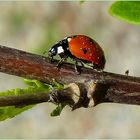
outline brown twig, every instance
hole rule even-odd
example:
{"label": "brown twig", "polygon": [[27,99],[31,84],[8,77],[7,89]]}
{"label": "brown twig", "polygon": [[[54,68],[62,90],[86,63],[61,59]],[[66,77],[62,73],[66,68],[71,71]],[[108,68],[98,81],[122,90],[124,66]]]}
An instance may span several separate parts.
{"label": "brown twig", "polygon": [[[72,99],[72,95],[74,94],[73,91],[68,88],[67,88],[63,90],[54,90],[50,91],[47,93],[34,93],[30,94],[14,95],[4,96],[0,96],[0,107],[9,106],[23,106],[37,104],[37,103],[50,102],[57,104],[60,102],[63,103],[67,102],[66,103],[71,106],[74,105],[74,101]],[[71,92],[69,95],[70,90]]]}
{"label": "brown twig", "polygon": [[[23,77],[32,79],[36,79],[45,82],[49,83],[53,80],[51,79],[54,78],[58,81],[62,83],[68,84],[69,83],[81,83],[83,84],[81,92],[84,88],[85,90],[86,88],[87,96],[91,96],[94,100],[94,104],[98,104],[102,102],[114,102],[123,103],[136,104],[140,104],[140,78],[138,77],[134,77],[123,75],[115,74],[107,72],[98,72],[92,69],[84,68],[82,68],[82,72],[79,76],[75,73],[74,66],[71,64],[65,63],[60,70],[57,70],[56,65],[57,61],[50,63],[47,57],[40,56],[35,54],[33,54],[18,50],[9,48],[8,47],[0,46],[0,71],[6,73]],[[89,91],[91,90],[92,92]]]}
{"label": "brown twig", "polygon": [[28,94],[28,97],[27,94],[19,95],[21,96],[16,95],[4,96],[0,96],[0,107],[9,106],[19,106],[32,105],[37,103],[48,102],[50,98],[50,93],[42,93],[36,94],[37,93],[33,94]]}

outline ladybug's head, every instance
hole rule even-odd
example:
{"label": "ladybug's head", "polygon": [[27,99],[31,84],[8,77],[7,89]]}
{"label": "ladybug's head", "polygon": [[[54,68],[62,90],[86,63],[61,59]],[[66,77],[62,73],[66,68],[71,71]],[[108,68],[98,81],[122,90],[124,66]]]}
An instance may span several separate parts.
{"label": "ladybug's head", "polygon": [[54,46],[50,48],[48,54],[49,57],[53,57],[53,56],[57,55],[57,47]]}
{"label": "ladybug's head", "polygon": [[65,52],[66,48],[67,50],[68,44],[67,38],[64,38],[64,39],[60,41],[54,45],[50,48],[48,53],[49,57],[52,57],[58,54],[66,53]]}

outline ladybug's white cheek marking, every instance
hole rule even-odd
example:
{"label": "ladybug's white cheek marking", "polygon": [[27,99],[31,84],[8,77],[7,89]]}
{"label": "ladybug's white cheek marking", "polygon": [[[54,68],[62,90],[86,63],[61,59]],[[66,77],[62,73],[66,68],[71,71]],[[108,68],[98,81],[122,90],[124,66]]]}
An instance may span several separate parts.
{"label": "ladybug's white cheek marking", "polygon": [[67,39],[69,43],[71,40],[71,38],[70,38]]}
{"label": "ladybug's white cheek marking", "polygon": [[59,46],[57,49],[57,53],[59,54],[64,52],[64,48],[63,50],[62,46]]}

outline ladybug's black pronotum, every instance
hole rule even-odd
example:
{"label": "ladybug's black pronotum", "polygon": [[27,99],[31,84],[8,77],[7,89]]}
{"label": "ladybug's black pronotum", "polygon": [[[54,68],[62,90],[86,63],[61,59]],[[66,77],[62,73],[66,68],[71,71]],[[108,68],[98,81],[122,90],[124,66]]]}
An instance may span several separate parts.
{"label": "ladybug's black pronotum", "polygon": [[48,54],[52,61],[53,57],[53,56],[58,55],[61,57],[61,60],[58,62],[57,67],[60,68],[61,64],[69,57],[75,61],[75,69],[79,74],[80,70],[78,65],[78,61],[83,67],[84,63],[94,64],[92,65],[93,69],[102,70],[104,69],[105,63],[105,58],[104,53],[102,49],[97,42],[90,38],[90,37],[83,35],[73,35],[75,36],[70,36],[65,38],[57,43],[51,47],[48,53]]}

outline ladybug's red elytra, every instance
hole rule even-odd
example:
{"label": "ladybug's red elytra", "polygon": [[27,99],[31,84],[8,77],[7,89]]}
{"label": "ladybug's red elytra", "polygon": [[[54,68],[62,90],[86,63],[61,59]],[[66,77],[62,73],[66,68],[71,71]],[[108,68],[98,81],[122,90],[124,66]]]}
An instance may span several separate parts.
{"label": "ladybug's red elytra", "polygon": [[90,37],[83,35],[74,35],[65,38],[57,43],[51,47],[48,53],[48,54],[52,61],[53,60],[53,56],[58,55],[61,57],[61,60],[58,62],[57,67],[60,68],[63,62],[69,57],[75,61],[75,69],[79,74],[80,70],[78,64],[79,62],[83,67],[85,62],[86,63],[93,64],[93,69],[102,70],[104,69],[105,63],[105,58],[104,53],[102,49],[97,42],[90,38]]}

